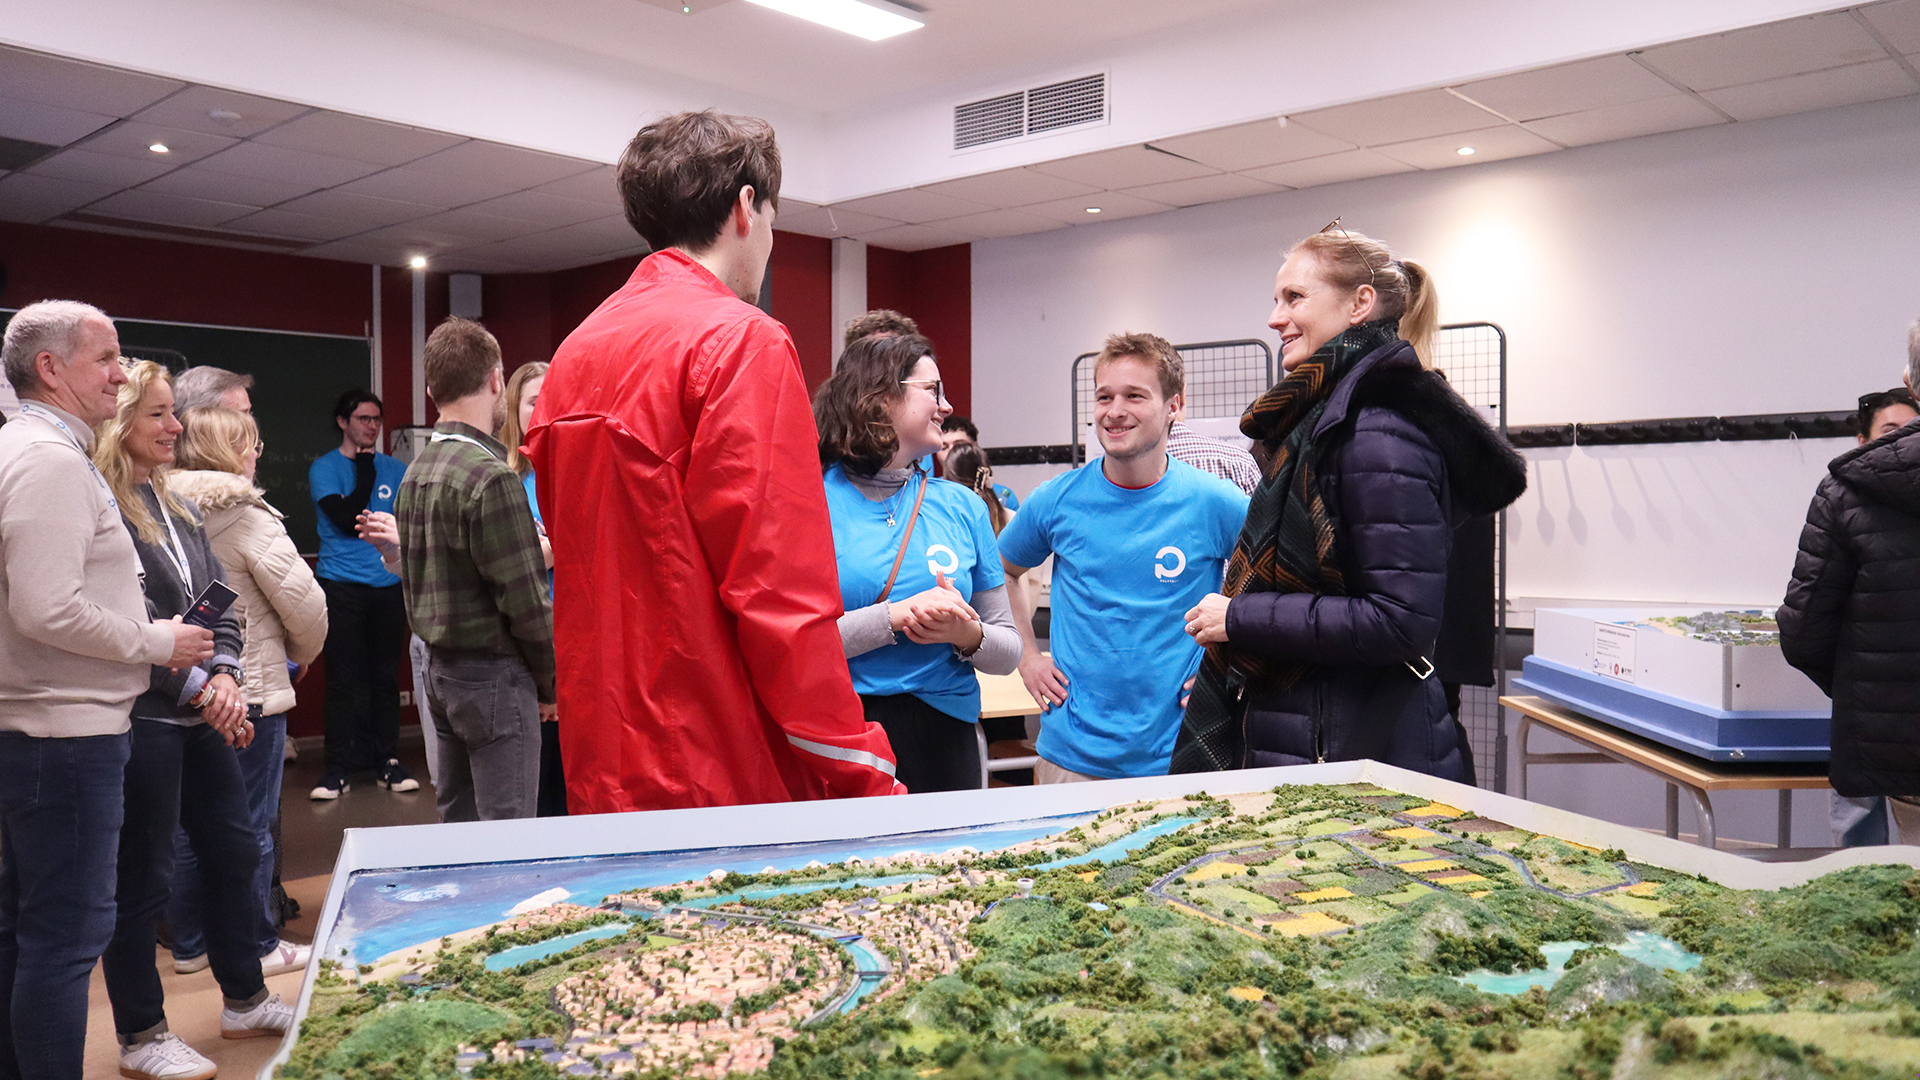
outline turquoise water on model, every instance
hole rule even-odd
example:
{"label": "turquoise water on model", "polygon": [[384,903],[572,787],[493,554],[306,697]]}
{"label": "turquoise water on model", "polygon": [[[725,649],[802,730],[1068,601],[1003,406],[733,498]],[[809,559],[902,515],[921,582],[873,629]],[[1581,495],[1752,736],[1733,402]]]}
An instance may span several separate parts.
{"label": "turquoise water on model", "polygon": [[[1502,975],[1482,970],[1455,977],[1460,981],[1486,992],[1510,995],[1522,994],[1532,986],[1551,987],[1564,975],[1566,962],[1574,951],[1592,944],[1578,941],[1562,941],[1542,944],[1541,950],[1548,962],[1547,968]],[[1611,946],[1617,953],[1655,968],[1681,971],[1691,970],[1701,963],[1702,957],[1685,949],[1664,936],[1640,931],[1630,931],[1625,942]]]}
{"label": "turquoise water on model", "polygon": [[692,908],[706,908],[735,902],[742,899],[759,900],[784,895],[821,891],[837,888],[866,887],[875,888],[924,880],[933,875],[916,873],[890,876],[856,878],[825,882],[810,882],[774,887],[762,887],[686,901],[677,905]]}
{"label": "turquoise water on model", "polygon": [[1138,830],[1124,837],[1088,851],[1082,855],[1054,860],[1038,864],[1030,869],[1045,870],[1092,862],[1096,860],[1107,861],[1145,846],[1158,837],[1175,831],[1199,819],[1193,817],[1181,816],[1166,819]]}
{"label": "turquoise water on model", "polygon": [[[879,985],[883,977],[879,974],[869,974],[861,976],[853,992],[843,1004],[839,1011],[844,1014],[853,1011],[861,999]],[[869,950],[855,942],[845,942],[844,945],[855,958],[855,971],[873,971],[880,966],[879,958]]]}
{"label": "turquoise water on model", "polygon": [[586,941],[618,936],[627,932],[631,924],[622,922],[600,925],[540,942],[512,947],[487,957],[483,964],[486,969],[498,972],[530,961],[542,959],[570,949]]}

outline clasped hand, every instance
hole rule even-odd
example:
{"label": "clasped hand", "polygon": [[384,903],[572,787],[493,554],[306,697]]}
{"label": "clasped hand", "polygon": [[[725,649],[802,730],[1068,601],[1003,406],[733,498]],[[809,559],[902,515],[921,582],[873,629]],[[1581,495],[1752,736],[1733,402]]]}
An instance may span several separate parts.
{"label": "clasped hand", "polygon": [[946,643],[968,650],[978,647],[983,634],[977,612],[967,603],[943,574],[937,574],[935,587],[889,605],[890,625],[895,632],[905,632],[910,641],[921,644]]}
{"label": "clasped hand", "polygon": [[244,749],[251,741],[253,729],[247,717],[247,709],[239,686],[229,674],[221,673],[212,676],[207,683],[210,695],[200,709],[203,719],[231,745]]}
{"label": "clasped hand", "polygon": [[1185,614],[1185,630],[1198,645],[1205,646],[1226,643],[1228,639],[1226,623],[1229,598],[1219,593],[1210,593]]}

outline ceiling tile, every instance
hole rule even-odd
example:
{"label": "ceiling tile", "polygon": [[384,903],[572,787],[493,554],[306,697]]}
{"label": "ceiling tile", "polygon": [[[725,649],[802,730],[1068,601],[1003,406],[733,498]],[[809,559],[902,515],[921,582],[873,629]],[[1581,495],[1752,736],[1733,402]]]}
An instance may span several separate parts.
{"label": "ceiling tile", "polygon": [[[1173,208],[1168,204],[1117,192],[1110,191],[1045,203],[1023,208],[1027,213],[1048,217],[1069,224],[1088,224],[1161,212]],[[1099,207],[1102,211],[1096,214],[1087,212],[1088,207]]]}
{"label": "ceiling tile", "polygon": [[226,222],[222,228],[272,236],[324,241],[331,241],[363,231],[364,227],[351,223],[278,209],[268,209]]}
{"label": "ceiling tile", "polygon": [[842,211],[825,207],[818,207],[789,214],[783,211],[776,215],[776,227],[787,231],[816,236],[847,236],[882,230],[901,223],[897,221],[851,211]]}
{"label": "ceiling tile", "polygon": [[1109,190],[1185,179],[1219,172],[1216,168],[1170,154],[1149,149],[1143,145],[1124,147],[1033,165],[1037,171]]}
{"label": "ceiling tile", "polygon": [[357,235],[348,242],[361,242],[395,252],[393,263],[402,264],[415,255],[433,256],[439,253],[477,246],[472,239],[440,232],[422,229],[410,222]]}
{"label": "ceiling tile", "polygon": [[256,141],[269,145],[385,166],[399,165],[454,146],[464,141],[462,137],[329,111],[317,110],[260,135]]}
{"label": "ceiling tile", "polygon": [[146,160],[96,153],[83,149],[67,149],[36,162],[26,170],[33,173],[94,182],[118,188],[131,187],[153,179],[175,169],[173,164],[155,155]]}
{"label": "ceiling tile", "polygon": [[616,208],[622,206],[614,166],[601,166],[582,173],[539,186],[536,190],[547,193]]}
{"label": "ceiling tile", "polygon": [[[1463,166],[1559,150],[1554,143],[1515,125],[1506,125],[1497,128],[1376,147],[1378,153],[1421,169],[1431,170]],[[1461,155],[1459,149],[1470,146],[1475,152],[1470,155]]]}
{"label": "ceiling tile", "polygon": [[836,212],[846,210],[916,224],[977,213],[991,208],[982,204],[930,191],[908,189],[834,204]]}
{"label": "ceiling tile", "polygon": [[517,189],[537,186],[599,168],[600,163],[477,140],[473,140],[421,159],[411,164],[409,168],[436,175],[487,179]]}
{"label": "ceiling tile", "polygon": [[1835,12],[1650,48],[1640,55],[1649,63],[1697,91],[1717,89],[1877,59],[1886,55],[1871,36],[1845,12]]}
{"label": "ceiling tile", "polygon": [[378,170],[379,166],[357,161],[249,141],[207,158],[202,167],[210,170],[275,180],[308,180],[330,187],[363,177]]}
{"label": "ceiling tile", "polygon": [[1552,117],[1532,122],[1526,126],[1538,133],[1568,146],[1578,146],[1721,123],[1724,119],[1711,108],[1689,95],[1667,97]]}
{"label": "ceiling tile", "polygon": [[144,189],[171,194],[260,206],[270,206],[315,190],[320,186],[317,182],[305,180],[272,180],[212,171],[195,164],[174,170],[145,185]]}
{"label": "ceiling tile", "polygon": [[23,222],[42,222],[112,194],[114,189],[108,186],[80,181],[21,173],[13,173],[0,178],[0,220]]}
{"label": "ceiling tile", "polygon": [[623,217],[608,217],[559,228],[540,235],[556,245],[563,245],[595,257],[646,249],[646,244]]}
{"label": "ceiling tile", "polygon": [[104,115],[19,99],[0,99],[0,137],[63,146],[80,139],[113,122],[116,118]]}
{"label": "ceiling tile", "polygon": [[1624,55],[1614,55],[1464,84],[1455,89],[1477,102],[1512,119],[1521,121],[1597,109],[1677,94],[1673,86]]}
{"label": "ceiling tile", "polygon": [[1302,188],[1410,171],[1412,167],[1369,150],[1355,150],[1296,162],[1250,170],[1246,174],[1256,179],[1293,188]]}
{"label": "ceiling tile", "polygon": [[324,217],[350,223],[360,223],[361,228],[380,227],[429,216],[437,212],[439,208],[366,196],[338,189],[317,192],[285,203],[279,208],[319,217]]}
{"label": "ceiling tile", "polygon": [[237,138],[248,138],[309,110],[306,106],[210,87],[193,85],[136,114],[133,119],[169,127]]}
{"label": "ceiling tile", "polygon": [[485,274],[514,274],[538,272],[546,269],[548,260],[542,257],[501,248],[497,245],[483,245],[446,253],[435,258],[434,265],[436,270],[453,273],[458,272]]}
{"label": "ceiling tile", "polygon": [[921,190],[960,198],[990,206],[1010,208],[1098,191],[1099,187],[1036,171],[1024,167],[981,174],[922,186]]}
{"label": "ceiling tile", "polygon": [[0,97],[16,98],[117,117],[125,117],[182,88],[185,83],[17,49],[0,47]]}
{"label": "ceiling tile", "polygon": [[505,182],[489,178],[426,173],[410,165],[386,170],[340,186],[339,191],[446,209],[508,194],[518,188]]}
{"label": "ceiling tile", "polygon": [[1378,145],[1484,128],[1502,121],[1486,111],[1443,90],[1429,90],[1290,115],[1289,119],[1359,146]]}
{"label": "ceiling tile", "polygon": [[858,238],[871,245],[901,251],[918,251],[970,242],[968,237],[931,225],[905,224],[890,228],[863,234]]}
{"label": "ceiling tile", "polygon": [[335,242],[325,243],[306,249],[303,255],[361,263],[375,263],[387,266],[402,266],[414,252],[403,244],[390,238],[368,238],[362,235]]}
{"label": "ceiling tile", "polygon": [[978,239],[985,239],[1028,234],[1066,227],[1065,222],[1017,210],[994,210],[958,218],[944,220],[939,223],[939,228]]}
{"label": "ceiling tile", "polygon": [[[239,144],[237,139],[134,121],[126,121],[103,130],[78,144],[90,151],[144,160],[159,159],[178,165],[198,160]],[[165,144],[169,151],[164,155],[156,155],[148,148],[155,143]]]}
{"label": "ceiling tile", "polygon": [[545,231],[544,227],[524,222],[478,213],[470,209],[457,209],[409,222],[406,227],[424,230],[430,233],[463,238],[475,242],[489,242],[526,236],[532,233]]}
{"label": "ceiling tile", "polygon": [[1920,92],[1920,86],[1894,61],[1889,59],[1706,92],[1702,96],[1738,120],[1750,120],[1896,97]]}
{"label": "ceiling tile", "polygon": [[1874,4],[1859,9],[1860,13],[1902,54],[1920,53],[1920,0],[1894,0],[1889,3]]}
{"label": "ceiling tile", "polygon": [[607,207],[538,190],[528,190],[470,205],[464,209],[477,213],[541,225],[550,228],[573,224],[607,216]]}
{"label": "ceiling tile", "polygon": [[1154,141],[1152,145],[1214,167],[1236,172],[1252,168],[1329,154],[1353,148],[1352,144],[1302,125],[1276,118]]}
{"label": "ceiling tile", "polygon": [[132,190],[112,195],[90,206],[89,210],[96,213],[157,223],[185,226],[211,226],[221,224],[252,212],[258,208],[236,204],[184,197],[143,190]]}
{"label": "ceiling tile", "polygon": [[1177,207],[1219,202],[1278,191],[1279,187],[1241,175],[1221,174],[1129,189],[1126,194]]}

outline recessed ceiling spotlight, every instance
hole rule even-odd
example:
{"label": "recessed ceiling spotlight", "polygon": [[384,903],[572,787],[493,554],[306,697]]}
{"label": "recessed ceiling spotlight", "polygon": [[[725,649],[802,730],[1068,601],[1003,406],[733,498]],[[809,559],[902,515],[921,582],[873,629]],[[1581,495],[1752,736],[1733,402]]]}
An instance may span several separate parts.
{"label": "recessed ceiling spotlight", "polygon": [[411,258],[408,263],[409,267],[415,270],[424,270],[427,265],[427,260],[425,256],[421,255],[416,255]]}
{"label": "recessed ceiling spotlight", "polygon": [[856,0],[749,0],[754,4],[788,14],[872,41],[880,41],[924,26],[923,22]]}
{"label": "recessed ceiling spotlight", "polygon": [[165,144],[161,142],[155,142],[150,144],[148,148],[150,152],[157,154],[166,154],[170,152],[170,148]]}
{"label": "recessed ceiling spotlight", "polygon": [[1455,152],[1461,156],[1471,156],[1476,153],[1476,149],[1471,146],[1462,146]]}
{"label": "recessed ceiling spotlight", "polygon": [[243,118],[238,112],[224,109],[215,109],[209,111],[207,115],[214,121],[224,126],[231,125]]}
{"label": "recessed ceiling spotlight", "polygon": [[1090,206],[1085,209],[1085,213],[1097,215],[1102,212],[1102,208],[1097,206]]}

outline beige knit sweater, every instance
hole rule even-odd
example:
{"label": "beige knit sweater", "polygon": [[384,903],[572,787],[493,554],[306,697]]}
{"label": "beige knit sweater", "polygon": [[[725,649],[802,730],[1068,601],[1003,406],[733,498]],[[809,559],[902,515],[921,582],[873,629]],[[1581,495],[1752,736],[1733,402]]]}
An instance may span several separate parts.
{"label": "beige knit sweater", "polygon": [[84,448],[91,446],[92,432],[74,416],[54,410],[74,435],[72,439],[39,415],[17,415],[0,428],[0,729],[41,737],[79,737],[117,734],[128,730],[131,702],[149,686],[151,665],[164,663],[173,653],[173,631],[148,619],[136,550],[117,509],[89,466]]}
{"label": "beige knit sweater", "polygon": [[259,704],[265,716],[287,712],[296,704],[286,666],[287,659],[304,665],[317,657],[324,646],[328,625],[325,597],[310,569],[300,556],[282,524],[282,515],[265,501],[263,493],[242,476],[219,471],[173,471],[168,474],[169,489],[197,504],[212,548],[239,597],[236,603],[245,640],[242,664],[245,678],[244,693],[247,704]]}

